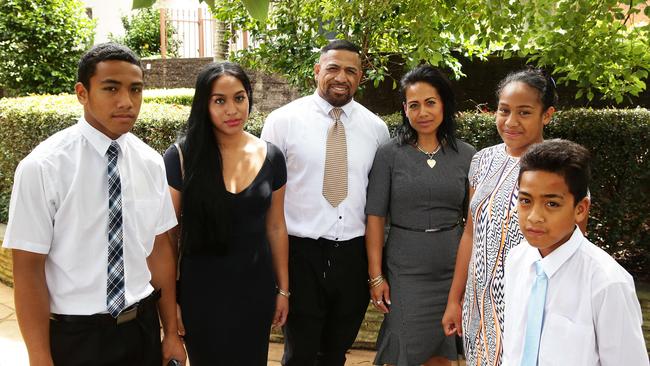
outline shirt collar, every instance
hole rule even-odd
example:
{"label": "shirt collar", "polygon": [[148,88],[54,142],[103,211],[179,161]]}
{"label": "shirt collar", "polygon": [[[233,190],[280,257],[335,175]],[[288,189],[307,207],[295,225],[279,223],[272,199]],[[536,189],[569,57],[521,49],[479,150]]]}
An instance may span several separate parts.
{"label": "shirt collar", "polygon": [[572,235],[568,241],[561,245],[547,256],[542,259],[542,266],[548,278],[551,278],[557,271],[578,249],[584,238],[583,234],[579,228],[576,225]]}
{"label": "shirt collar", "polygon": [[[325,114],[329,116],[329,112],[335,107],[328,102],[319,95],[317,89],[314,93],[314,99],[316,103],[321,109]],[[348,103],[340,107],[348,118],[350,117],[354,108],[356,102],[352,98]]]}
{"label": "shirt collar", "polygon": [[[78,125],[82,135],[88,140],[90,144],[101,156],[105,156],[109,147],[113,140],[92,126],[87,122],[83,116],[81,116],[77,124]],[[125,139],[127,134],[122,134],[119,138],[115,140],[119,146],[119,150],[124,151]]]}

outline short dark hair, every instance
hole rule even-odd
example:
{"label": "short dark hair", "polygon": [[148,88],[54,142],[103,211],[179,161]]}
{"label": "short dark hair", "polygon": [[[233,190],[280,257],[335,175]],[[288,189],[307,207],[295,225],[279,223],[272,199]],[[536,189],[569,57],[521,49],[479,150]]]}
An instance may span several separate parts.
{"label": "short dark hair", "polygon": [[543,110],[546,111],[549,107],[557,105],[558,99],[555,82],[550,75],[548,75],[543,69],[530,68],[509,73],[505,78],[500,81],[497,87],[496,96],[498,101],[504,88],[512,82],[522,82],[535,89],[538,91],[540,100],[543,106]]}
{"label": "short dark hair", "polygon": [[[410,86],[419,82],[426,83],[435,88],[441,98],[443,109],[443,120],[436,133],[438,140],[441,144],[445,142],[457,152],[456,140],[455,136],[456,124],[455,120],[456,106],[455,96],[448,78],[439,70],[428,64],[424,64],[415,68],[403,76],[400,82],[400,93],[403,104],[406,102],[406,91]],[[403,108],[401,109],[402,119],[402,124],[397,131],[398,140],[400,144],[415,144],[417,141],[417,133],[411,125]],[[441,145],[443,149],[445,145]]]}
{"label": "short dark hair", "polygon": [[518,179],[519,182],[523,173],[527,171],[543,171],[557,174],[563,176],[569,190],[574,197],[574,206],[587,196],[588,189],[591,176],[590,165],[590,153],[586,148],[578,144],[568,140],[558,139],[553,139],[532,145],[524,155],[520,158],[520,169]]}
{"label": "short dark hair", "polygon": [[85,88],[89,90],[90,86],[90,78],[95,74],[97,64],[103,61],[116,60],[128,62],[137,66],[142,70],[142,66],[138,57],[133,51],[126,46],[111,42],[95,45],[82,56],[78,64],[77,77],[77,82],[81,82]]}
{"label": "short dark hair", "polygon": [[360,54],[360,48],[350,41],[346,40],[337,39],[329,42],[328,44],[321,48],[321,54],[324,54],[331,50],[345,50],[356,53],[356,54]]}

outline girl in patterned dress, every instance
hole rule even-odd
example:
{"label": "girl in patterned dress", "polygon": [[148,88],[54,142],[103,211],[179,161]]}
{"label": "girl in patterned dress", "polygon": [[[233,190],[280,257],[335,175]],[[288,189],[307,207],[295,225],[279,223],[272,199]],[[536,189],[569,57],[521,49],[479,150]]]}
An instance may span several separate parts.
{"label": "girl in patterned dress", "polygon": [[479,151],[473,158],[469,172],[470,200],[468,219],[459,247],[453,281],[442,323],[446,334],[457,334],[463,336],[467,366],[497,366],[501,364],[504,303],[503,278],[504,264],[510,249],[520,243],[523,237],[519,229],[516,208],[518,191],[517,182],[520,158],[532,144],[543,141],[543,127],[551,121],[557,99],[553,80],[539,70],[530,69],[512,73],[500,82],[497,89],[498,105],[496,116],[496,126],[503,143]]}

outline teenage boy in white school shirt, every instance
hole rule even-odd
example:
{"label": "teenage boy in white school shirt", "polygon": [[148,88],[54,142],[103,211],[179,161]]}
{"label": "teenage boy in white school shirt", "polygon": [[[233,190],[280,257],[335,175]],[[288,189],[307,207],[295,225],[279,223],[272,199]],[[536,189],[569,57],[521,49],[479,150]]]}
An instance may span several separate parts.
{"label": "teenage boy in white school shirt", "polygon": [[[172,250],[166,231],[177,224],[168,188],[162,156],[130,133],[138,115],[142,101],[143,73],[139,58],[129,49],[113,42],[94,46],[80,58],[75,92],[85,111],[78,122],[46,139],[21,161],[16,171],[3,247],[13,249],[14,285],[17,318],[27,349],[31,366],[123,365],[140,366],[160,366],[175,358],[184,365],[186,356],[177,328],[175,296],[175,266]],[[161,344],[160,323],[165,335]]]}
{"label": "teenage boy in white school shirt", "polygon": [[[589,153],[584,147],[569,141],[555,139],[535,145],[522,157],[520,162],[518,208],[520,227],[526,240],[510,252],[505,265],[505,317],[503,366],[552,366],[564,365],[589,366],[593,365],[648,366],[648,356],[642,331],[642,316],[632,277],[612,257],[585,238],[575,223],[584,220],[588,210],[587,188],[589,183]],[[542,294],[535,292],[541,288]]]}

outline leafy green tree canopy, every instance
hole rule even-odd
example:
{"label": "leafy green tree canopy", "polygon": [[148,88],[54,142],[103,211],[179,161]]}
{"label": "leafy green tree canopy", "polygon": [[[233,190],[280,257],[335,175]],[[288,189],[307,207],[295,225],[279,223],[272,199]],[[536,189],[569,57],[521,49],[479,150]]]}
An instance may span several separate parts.
{"label": "leafy green tree canopy", "polygon": [[81,3],[76,0],[0,0],[0,86],[6,89],[9,94],[50,93],[71,92],[76,78],[76,70],[79,57],[91,44],[94,31],[94,23],[88,18]]}
{"label": "leafy green tree canopy", "polygon": [[[576,98],[585,95],[591,100],[597,92],[610,100],[621,102],[626,95],[636,95],[645,89],[650,65],[649,25],[630,26],[629,17],[641,11],[639,6],[647,3],[642,0],[628,0],[629,10],[624,10],[616,0],[528,0],[524,1],[494,0],[285,0],[273,1],[266,22],[251,18],[241,0],[223,0],[213,3],[215,16],[236,28],[250,31],[258,46],[236,54],[238,61],[250,67],[262,68],[285,75],[295,84],[307,89],[313,86],[312,67],[318,56],[316,51],[326,43],[326,38],[346,38],[360,45],[366,56],[364,63],[367,79],[376,84],[393,76],[389,74],[390,55],[400,55],[410,68],[423,61],[450,69],[456,78],[464,76],[458,57],[483,58],[492,55],[508,58],[514,56],[527,57],[531,63],[551,71],[559,83],[576,82],[579,89]],[[650,6],[644,12],[650,15]]]}
{"label": "leafy green tree canopy", "polygon": [[[124,37],[115,37],[112,33],[110,37],[113,41],[124,44],[141,57],[147,57],[161,54],[160,39],[160,12],[152,8],[144,8],[136,11],[130,16],[123,16],[121,19],[125,32]],[[176,35],[176,31],[171,22],[167,21],[166,27],[167,53],[172,57],[177,57],[180,45],[180,41],[174,37]]]}

